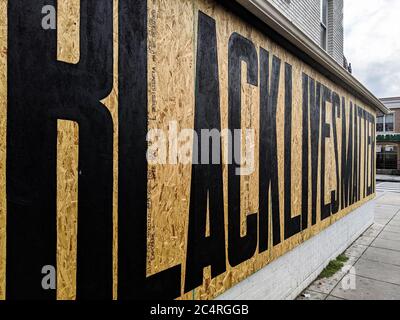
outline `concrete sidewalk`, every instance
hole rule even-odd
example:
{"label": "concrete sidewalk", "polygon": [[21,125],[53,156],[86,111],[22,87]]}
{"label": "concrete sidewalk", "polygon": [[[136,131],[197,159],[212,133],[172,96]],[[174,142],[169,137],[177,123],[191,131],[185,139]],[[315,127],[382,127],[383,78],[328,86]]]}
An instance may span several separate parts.
{"label": "concrete sidewalk", "polygon": [[340,272],[328,279],[317,280],[297,299],[302,300],[400,300],[400,183],[389,183],[385,182],[377,184],[377,197],[375,201],[375,224],[360,237],[346,252],[349,260]]}
{"label": "concrete sidewalk", "polygon": [[400,182],[400,176],[388,175],[377,175],[376,178],[378,182]]}

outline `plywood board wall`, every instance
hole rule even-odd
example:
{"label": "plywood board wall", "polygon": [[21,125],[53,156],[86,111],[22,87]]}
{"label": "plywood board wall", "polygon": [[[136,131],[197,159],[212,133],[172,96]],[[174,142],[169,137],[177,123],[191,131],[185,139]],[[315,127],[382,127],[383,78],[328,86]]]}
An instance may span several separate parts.
{"label": "plywood board wall", "polygon": [[[227,129],[231,120],[230,95],[231,90],[229,64],[232,49],[229,44],[233,34],[255,49],[256,59],[254,64],[256,83],[249,84],[246,80],[251,78],[249,62],[244,57],[240,63],[242,80],[237,89],[241,91],[241,128],[253,130],[254,172],[240,177],[240,192],[232,196],[229,186],[229,165],[221,165],[223,224],[222,230],[212,230],[211,202],[205,206],[207,219],[204,230],[205,238],[217,233],[223,234],[225,264],[224,271],[215,276],[213,261],[205,266],[201,285],[188,289],[187,278],[193,272],[187,264],[188,258],[190,213],[193,202],[193,167],[191,163],[180,163],[173,153],[168,153],[169,164],[147,164],[147,206],[145,275],[150,278],[176,266],[181,266],[178,299],[212,299],[328,227],[374,197],[374,110],[343,88],[332,82],[250,24],[213,0],[149,0],[140,2],[147,7],[147,122],[148,130],[157,129],[167,134],[195,128],[199,95],[199,51],[211,49],[200,45],[200,18],[215,33],[216,47],[212,47],[217,56],[212,67],[217,71],[216,82],[219,86],[208,89],[214,92],[218,91],[218,101],[211,111],[220,118],[221,129]],[[81,128],[70,121],[61,121],[58,128],[57,179],[57,211],[58,216],[57,239],[57,259],[58,285],[55,296],[60,300],[75,299],[78,284],[75,278],[78,269],[76,253],[80,246],[75,241],[80,231],[76,220],[85,213],[77,210],[78,194],[78,156],[77,147]],[[120,192],[119,162],[126,154],[121,154],[120,122],[126,115],[120,113],[121,68],[131,67],[120,65],[119,58],[128,45],[119,43],[120,17],[118,13],[127,4],[122,0],[113,0],[113,29],[112,78],[111,89],[99,100],[105,107],[112,122],[112,237],[112,298],[117,299],[119,290],[119,260],[122,254],[118,247],[123,239],[119,232]],[[269,59],[263,63],[269,65],[270,74],[269,85],[272,81],[273,59],[281,59],[277,97],[276,122],[277,192],[271,185],[261,191],[260,182],[264,173],[259,171],[265,159],[258,158],[261,151],[262,96],[261,89],[265,68],[261,59],[261,52],[269,52]],[[360,199],[324,219],[321,218],[321,199],[330,204],[333,191],[337,191],[337,184],[342,182],[342,157],[343,137],[350,138],[350,101],[362,115],[370,115],[370,121],[358,120],[360,139],[359,153],[356,157],[361,175],[352,177],[359,179]],[[260,238],[260,196],[266,194],[270,200],[279,193],[279,243],[274,243],[272,230],[277,230],[271,221],[273,207],[269,204],[268,223],[268,248],[261,250],[259,240],[251,257],[236,265],[229,250],[229,238],[232,234],[230,197],[238,197],[240,201],[240,238],[246,238],[250,219],[256,216],[257,229],[255,237]],[[6,258],[6,175],[7,85],[7,32],[6,1],[2,0],[0,34],[0,258],[0,299],[5,298]],[[57,45],[57,59],[70,64],[79,63],[80,32],[85,32],[79,25],[80,1],[71,0],[58,3],[59,19]],[[341,116],[337,116],[335,125],[332,103],[326,103],[326,138],[318,137],[318,157],[314,163],[312,149],[315,142],[311,137],[314,116],[311,109],[311,88],[307,90],[307,111],[304,107],[303,91],[305,75],[308,83],[320,84],[339,95]],[[285,233],[285,198],[290,192],[290,218],[302,217],[302,221],[308,220],[300,231],[289,237]],[[188,141],[178,141],[174,133],[166,146],[181,148]],[[288,92],[292,100],[291,122],[288,122],[287,104]],[[313,193],[316,201],[316,222],[312,221]],[[288,91],[287,70],[292,74],[292,91]],[[306,175],[308,196],[303,200],[304,189],[302,183]],[[346,121],[342,122],[342,101],[345,101]],[[222,138],[222,154],[227,152],[226,138]],[[317,173],[317,184],[313,186],[313,170]],[[306,146],[309,151],[305,160],[302,153]],[[321,188],[322,174],[325,178],[325,188]],[[291,183],[287,181],[289,164]],[[136,250],[141,244],[131,243]],[[307,212],[302,211],[307,200]],[[111,155],[100,153],[106,159]],[[321,149],[322,139],[326,148]],[[339,181],[336,173],[339,167]],[[290,153],[291,161],[286,160]],[[215,175],[209,179],[215,181]]]}
{"label": "plywood board wall", "polygon": [[5,290],[6,250],[6,140],[7,106],[7,9],[7,0],[2,0],[0,3],[0,300],[5,298]]}
{"label": "plywood board wall", "polygon": [[76,300],[76,276],[77,254],[78,189],[78,165],[79,153],[78,149],[79,143],[79,128],[77,124],[71,121],[58,120],[57,145],[57,248],[57,299],[62,300]]}
{"label": "plywood board wall", "polygon": [[[156,78],[155,84],[149,88],[149,96],[155,96],[156,106],[152,105],[150,127],[168,129],[169,121],[177,121],[179,128],[193,128],[195,85],[193,81],[194,66],[196,62],[196,35],[197,15],[200,11],[215,19],[217,28],[219,73],[221,101],[222,128],[228,127],[228,45],[231,34],[236,32],[251,40],[259,50],[261,46],[284,62],[293,66],[293,81],[292,180],[291,191],[292,195],[291,212],[300,213],[302,209],[301,188],[302,170],[301,166],[302,144],[302,73],[306,74],[355,104],[363,106],[369,113],[374,111],[347,92],[330,81],[270,40],[263,34],[230,13],[213,1],[195,1],[190,4],[186,1],[152,1],[149,8],[150,18],[156,25],[156,32],[149,40],[155,59],[150,59],[149,70],[156,70],[156,74],[148,75]],[[174,166],[169,165],[154,167],[155,177],[148,195],[158,206],[151,206],[149,214],[150,223],[148,251],[154,253],[148,256],[148,275],[154,274],[175,264],[184,263],[184,254],[188,222],[188,216],[181,213],[188,211],[189,191],[191,179],[190,166]],[[184,298],[208,299],[217,296],[233,285],[243,280],[270,262],[302,243],[373,197],[372,195],[353,206],[344,210],[325,221],[320,221],[315,225],[262,254],[258,255],[235,268],[228,268],[227,272],[217,278],[211,279],[210,269],[205,268],[204,285],[181,297]],[[284,177],[284,131],[285,83],[284,68],[281,68],[277,117],[278,139],[279,184],[281,217],[281,230],[283,239]],[[259,88],[244,83],[242,87],[242,128],[254,128],[259,137]],[[259,163],[257,158],[256,170],[252,175],[241,177],[241,195],[242,233],[245,228],[245,213],[258,212]],[[318,192],[317,203],[320,203],[320,197],[324,196],[328,204],[330,201],[331,191],[336,189],[336,169],[333,139],[326,139],[326,193],[322,195]],[[228,221],[227,180],[227,168],[224,167],[225,221]],[[332,129],[332,111],[328,104],[326,117]],[[338,138],[338,147],[341,151],[341,123],[337,123]],[[255,154],[259,151],[256,141]],[[359,161],[364,170],[365,162]],[[363,174],[361,186],[365,186]],[[320,217],[320,207],[316,214]],[[361,131],[364,135],[364,123]],[[227,224],[224,232],[228,233]],[[311,181],[311,165],[309,171]],[[313,193],[310,186],[309,194]],[[363,144],[367,140],[363,137]]]}

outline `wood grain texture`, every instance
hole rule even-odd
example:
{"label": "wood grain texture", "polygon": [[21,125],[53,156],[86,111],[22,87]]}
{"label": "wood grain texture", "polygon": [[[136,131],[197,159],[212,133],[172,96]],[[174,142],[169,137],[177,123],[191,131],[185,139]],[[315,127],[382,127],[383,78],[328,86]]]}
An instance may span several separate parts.
{"label": "wood grain texture", "polygon": [[[58,127],[57,150],[57,300],[76,300],[76,294],[77,246],[77,236],[78,228],[77,224],[78,214],[78,164],[79,154],[78,150],[79,144],[79,128],[77,124],[69,121],[64,121],[58,120]],[[68,0],[66,1],[58,1],[57,8],[57,59],[64,62],[74,64],[79,62],[80,52],[80,0]]]}
{"label": "wood grain texture", "polygon": [[[301,84],[303,72],[346,98],[347,105],[351,101],[372,113],[372,109],[285,50],[256,29],[224,9],[214,1],[203,0],[181,1],[149,1],[149,21],[153,21],[149,28],[149,35],[153,29],[158,31],[149,39],[150,43],[156,43],[156,48],[149,53],[150,70],[156,70],[156,85],[151,86],[151,72],[149,72],[149,97],[150,127],[167,130],[168,121],[176,121],[178,129],[191,128],[193,109],[194,84],[192,80],[195,69],[192,63],[196,58],[196,43],[197,15],[200,10],[216,20],[217,28],[222,129],[228,127],[228,61],[227,56],[229,38],[234,31],[253,41],[258,51],[262,47],[270,52],[270,60],[274,54],[282,60],[277,111],[279,179],[281,223],[281,236],[284,240],[284,153],[285,143],[283,134],[285,119],[284,109],[285,85],[284,63],[289,63],[293,68],[292,161],[291,169],[292,177],[291,191],[292,195],[291,210],[293,217],[302,213],[301,185],[302,171],[301,163],[302,141],[302,88]],[[149,167],[151,172],[155,172],[148,191],[152,206],[149,211],[148,275],[181,262],[185,266],[185,244],[187,240],[185,230],[187,224],[188,200],[190,196],[190,166],[174,165]],[[212,299],[292,249],[309,239],[374,197],[373,195],[322,222],[319,217],[316,226],[311,226],[302,232],[261,254],[256,254],[253,258],[234,268],[230,267],[227,260],[227,272],[211,280],[210,268],[205,268],[203,286],[185,295],[182,291],[182,299]],[[254,154],[258,155],[259,117],[259,89],[242,82],[242,127],[254,129],[256,134]],[[245,213],[258,212],[259,162],[256,155],[256,169],[253,174],[241,178],[241,224],[242,236],[246,229]],[[332,138],[326,139],[325,194],[320,195],[321,168],[319,164],[317,206],[317,217],[320,216],[320,201],[322,196],[330,203],[331,190],[336,190],[336,166]],[[224,170],[225,220],[228,221],[227,182],[227,166]],[[331,104],[327,103],[326,119],[332,130],[332,117]],[[341,151],[341,120],[337,119],[338,147]],[[309,170],[309,193],[311,196],[311,164]],[[241,79],[246,79],[244,70]],[[321,145],[319,155],[319,163],[321,158]],[[339,169],[342,161],[339,156]],[[308,219],[311,221],[311,208]],[[350,115],[347,111],[347,123]],[[361,187],[365,183],[361,178]],[[226,222],[226,234],[228,230]]]}
{"label": "wood grain texture", "polygon": [[80,56],[80,0],[64,0],[57,2],[57,36],[58,44],[62,44],[57,46],[57,60],[75,64],[79,62]]}
{"label": "wood grain texture", "polygon": [[[271,62],[274,55],[282,60],[279,85],[276,123],[277,131],[278,182],[280,198],[281,239],[284,239],[285,153],[285,63],[291,64],[293,70],[292,123],[291,142],[291,208],[292,218],[302,214],[302,150],[303,146],[302,73],[306,74],[346,98],[347,108],[346,118],[348,132],[350,119],[348,109],[350,100],[372,114],[374,110],[291,54],[260,31],[230,12],[213,0],[148,0],[148,128],[179,132],[194,127],[195,105],[197,34],[199,10],[215,20],[218,50],[218,63],[222,130],[228,128],[228,77],[228,45],[231,34],[237,33],[250,40],[259,52],[261,47],[269,52]],[[191,164],[180,164],[172,154],[168,155],[169,165],[148,164],[147,257],[147,277],[177,265],[182,265],[181,299],[212,299],[267,265],[274,260],[306,241],[373,198],[374,194],[321,222],[320,198],[330,202],[331,190],[337,189],[336,166],[341,168],[342,160],[340,156],[337,165],[334,156],[334,142],[332,138],[326,138],[325,153],[325,193],[321,194],[321,164],[318,160],[317,209],[317,223],[311,226],[311,152],[309,153],[308,188],[308,228],[273,248],[271,232],[268,250],[235,267],[231,267],[227,258],[226,272],[212,279],[210,266],[204,269],[203,285],[185,294],[183,289],[186,270],[186,256],[192,169]],[[57,233],[58,300],[76,299],[76,243],[77,227],[78,135],[78,125],[68,121],[59,121],[57,153],[57,207],[58,215]],[[242,236],[246,234],[248,214],[259,212],[259,181],[260,87],[246,84],[247,68],[243,62],[241,87],[242,109],[241,127],[254,130],[255,136],[253,148],[255,156],[255,169],[252,174],[241,177],[240,231]],[[0,0],[0,299],[5,299],[6,183],[7,63],[7,0]],[[117,300],[118,271],[118,158],[118,0],[114,0],[114,80],[112,93],[102,101],[112,115],[114,128],[113,225],[113,297]],[[58,60],[76,64],[79,60],[79,22],[80,0],[58,1]],[[228,165],[223,165],[223,172],[226,257],[228,254]],[[361,121],[362,144],[359,164],[363,173],[367,165],[364,161],[365,149],[370,154],[373,147],[365,145],[365,122]],[[338,148],[342,150],[342,122],[337,118]],[[328,102],[326,118],[332,129],[332,107]],[[180,146],[188,142],[172,138],[172,145]],[[206,236],[211,232],[208,216],[205,231]],[[368,181],[361,174],[360,184],[363,188]],[[227,152],[226,139],[223,138],[222,151]],[[310,151],[312,143],[310,138],[308,144]],[[321,161],[321,145],[318,156]],[[370,168],[373,159],[369,157]]]}
{"label": "wood grain texture", "polygon": [[[114,171],[113,184],[113,297],[117,300],[118,268],[118,208],[118,13],[118,0],[113,0],[113,7],[114,15],[113,24],[114,32],[113,36],[114,42],[113,62],[114,64],[113,89],[109,96],[101,101],[110,111],[114,125],[114,132],[113,143],[114,147],[113,160]],[[79,45],[80,42],[79,37],[80,0],[58,1],[58,37],[57,41],[58,55],[58,60],[70,63],[78,63],[80,54]],[[76,291],[76,281],[64,283],[62,288],[58,287],[58,298],[63,300],[75,297],[70,294],[65,295],[65,292]],[[75,236],[72,228],[70,233],[66,232],[57,235],[61,242],[70,243]],[[69,274],[76,273],[76,261],[65,266],[65,272]],[[66,256],[65,247],[58,246],[58,256]],[[69,291],[64,288],[65,286],[69,288]]]}
{"label": "wood grain texture", "polygon": [[[182,0],[171,1],[167,0],[155,1],[149,0],[148,5],[148,19],[149,23],[148,40],[149,53],[148,60],[148,95],[149,129],[160,129],[164,132],[179,132],[184,129],[193,128],[194,106],[194,53],[193,22],[194,16],[193,5],[190,1]],[[190,192],[190,184],[186,183],[191,174],[191,166],[179,164],[177,158],[169,157],[172,164],[164,165],[148,165],[148,233],[147,274],[149,276],[180,263],[186,252],[186,239]],[[183,143],[174,138],[173,144]],[[176,33],[178,27],[181,31],[178,38]]]}
{"label": "wood grain texture", "polygon": [[57,175],[57,300],[76,300],[76,275],[77,263],[78,203],[78,167],[79,153],[78,149],[79,145],[79,128],[77,123],[71,121],[59,120],[57,123]]}
{"label": "wood grain texture", "polygon": [[118,270],[118,161],[119,157],[118,138],[119,127],[118,122],[118,48],[118,6],[119,0],[113,0],[113,9],[114,13],[113,26],[114,31],[113,38],[114,48],[113,55],[113,88],[108,97],[101,101],[109,110],[112,116],[114,129],[113,138],[113,145],[114,149],[113,156],[113,299],[117,300]]}

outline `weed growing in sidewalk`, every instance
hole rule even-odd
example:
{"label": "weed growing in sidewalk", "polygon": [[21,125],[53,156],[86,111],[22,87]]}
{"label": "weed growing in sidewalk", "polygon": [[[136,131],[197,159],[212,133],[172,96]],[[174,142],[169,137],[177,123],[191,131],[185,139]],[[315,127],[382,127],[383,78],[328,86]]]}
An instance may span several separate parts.
{"label": "weed growing in sidewalk", "polygon": [[335,260],[331,261],[328,265],[322,272],[319,276],[318,279],[319,280],[332,277],[333,276],[339,271],[343,268],[344,264],[350,259],[344,254],[342,254]]}

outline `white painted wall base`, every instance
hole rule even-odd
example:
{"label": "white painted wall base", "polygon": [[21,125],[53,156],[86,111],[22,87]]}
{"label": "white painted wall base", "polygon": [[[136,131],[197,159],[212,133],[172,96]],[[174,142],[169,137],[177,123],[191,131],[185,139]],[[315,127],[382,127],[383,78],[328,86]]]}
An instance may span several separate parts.
{"label": "white painted wall base", "polygon": [[364,205],[329,227],[316,236],[286,254],[232,288],[217,298],[217,300],[281,300],[285,299],[290,300],[295,298],[314,281],[331,260],[333,260],[342,253],[363,233],[373,224],[374,218],[374,201],[370,201]]}

